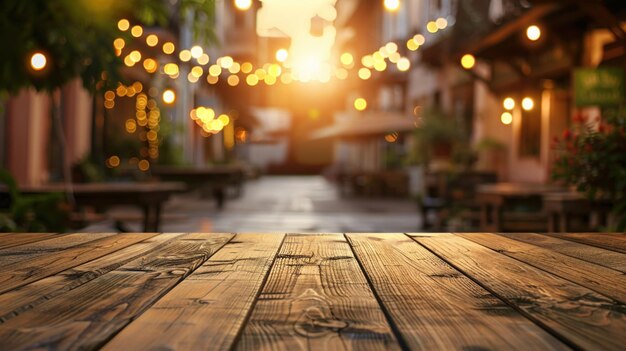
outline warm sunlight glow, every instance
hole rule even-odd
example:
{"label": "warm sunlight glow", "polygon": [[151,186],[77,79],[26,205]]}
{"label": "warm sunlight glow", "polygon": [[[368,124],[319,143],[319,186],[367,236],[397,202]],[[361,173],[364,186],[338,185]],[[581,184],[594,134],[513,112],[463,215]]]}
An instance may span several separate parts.
{"label": "warm sunlight glow", "polygon": [[337,31],[333,24],[337,16],[335,5],[336,0],[313,0],[301,1],[265,0],[261,2],[262,6],[257,13],[257,33],[260,37],[289,39],[291,44],[289,48],[285,48],[288,52],[288,56],[284,63],[286,67],[290,67],[294,76],[301,81],[324,81],[330,78],[330,71],[329,62]]}
{"label": "warm sunlight glow", "polygon": [[533,99],[529,97],[525,97],[522,101],[521,105],[524,110],[529,111],[533,109],[534,107],[534,103]]}
{"label": "warm sunlight glow", "polygon": [[515,106],[515,101],[513,98],[509,97],[508,97],[503,100],[503,107],[507,110],[513,110]]}
{"label": "warm sunlight glow", "polygon": [[509,125],[512,123],[513,119],[513,117],[511,113],[509,112],[503,112],[501,116],[501,122],[505,125]]}
{"label": "warm sunlight glow", "polygon": [[354,106],[356,110],[361,111],[365,110],[367,107],[367,101],[363,98],[357,98],[354,102]]}
{"label": "warm sunlight glow", "polygon": [[252,4],[252,0],[234,0],[234,3],[237,9],[244,11],[249,9],[250,8]]}
{"label": "warm sunlight glow", "polygon": [[287,50],[282,48],[278,50],[277,51],[275,55],[277,61],[283,63],[287,60],[289,55]]}
{"label": "warm sunlight glow", "polygon": [[539,27],[535,25],[532,25],[527,28],[526,33],[527,38],[532,41],[536,41],[540,39],[541,35],[541,31]]}
{"label": "warm sunlight glow", "polygon": [[473,68],[475,65],[476,61],[474,56],[470,54],[465,54],[461,59],[461,64],[463,68],[468,70]]}
{"label": "warm sunlight glow", "polygon": [[43,70],[46,66],[47,64],[47,60],[46,56],[42,53],[40,52],[36,52],[31,56],[30,63],[31,66],[34,70],[39,71]]}
{"label": "warm sunlight glow", "polygon": [[400,6],[400,1],[398,0],[384,0],[384,6],[387,11],[394,12],[398,10]]}

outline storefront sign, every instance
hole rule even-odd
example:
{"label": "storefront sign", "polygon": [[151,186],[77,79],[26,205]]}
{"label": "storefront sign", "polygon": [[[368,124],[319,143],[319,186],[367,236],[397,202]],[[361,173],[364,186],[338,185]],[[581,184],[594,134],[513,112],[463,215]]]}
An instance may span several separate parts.
{"label": "storefront sign", "polygon": [[591,69],[575,69],[574,76],[575,102],[577,106],[613,106],[621,104],[624,98],[624,72],[622,68],[608,67]]}

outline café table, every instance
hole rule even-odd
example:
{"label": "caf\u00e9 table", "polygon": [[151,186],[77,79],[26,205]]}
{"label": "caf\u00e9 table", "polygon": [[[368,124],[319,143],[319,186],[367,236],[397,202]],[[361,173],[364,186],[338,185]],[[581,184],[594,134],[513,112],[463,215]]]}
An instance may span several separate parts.
{"label": "caf\u00e9 table", "polygon": [[[143,212],[143,231],[148,232],[155,232],[159,230],[161,219],[161,212],[162,204],[168,200],[173,194],[182,192],[186,190],[185,184],[177,182],[100,182],[96,183],[72,183],[72,191],[76,206],[80,208],[90,207],[102,211],[113,206],[126,205],[139,206]],[[26,186],[18,188],[21,194],[67,193],[67,184],[59,183],[51,183],[37,186]],[[0,194],[7,191],[0,189]]]}
{"label": "caf\u00e9 table", "polygon": [[609,201],[591,201],[578,192],[570,191],[564,192],[556,192],[548,193],[543,196],[543,202],[544,210],[548,216],[549,222],[548,221],[549,232],[559,232],[563,233],[570,230],[570,223],[573,216],[586,217],[586,226],[588,230],[594,229],[600,226],[608,224],[608,217],[611,209],[611,205]]}
{"label": "caf\u00e9 table", "polygon": [[626,234],[562,234],[418,233],[360,234],[151,233],[29,234],[0,233],[0,349],[192,350],[624,350],[626,335]]}
{"label": "caf\u00e9 table", "polygon": [[504,182],[502,183],[485,184],[477,186],[476,191],[476,200],[481,208],[480,227],[482,231],[495,232],[499,232],[506,228],[503,222],[506,220],[504,211],[516,204],[529,204],[538,208],[531,212],[527,213],[527,215],[543,216],[542,203],[542,199],[545,194],[565,191],[563,187],[547,184],[521,183],[512,183]]}
{"label": "caf\u00e9 table", "polygon": [[155,167],[151,170],[153,175],[164,181],[170,181],[183,182],[187,185],[189,190],[197,189],[205,186],[211,188],[217,203],[218,208],[223,209],[226,197],[226,188],[230,185],[235,185],[239,191],[244,177],[244,171],[241,166],[233,165],[216,165],[214,166],[204,166],[200,167],[188,166],[167,166]]}

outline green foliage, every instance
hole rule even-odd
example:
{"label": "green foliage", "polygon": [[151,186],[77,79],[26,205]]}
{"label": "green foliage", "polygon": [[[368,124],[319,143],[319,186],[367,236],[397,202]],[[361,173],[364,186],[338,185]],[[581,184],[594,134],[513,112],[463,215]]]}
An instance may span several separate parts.
{"label": "green foliage", "polygon": [[[149,0],[129,0],[123,1],[105,0],[101,1],[81,0],[5,0],[0,3],[0,41],[3,45],[0,55],[0,91],[16,92],[23,87],[31,86],[39,90],[51,91],[78,77],[82,80],[84,87],[93,92],[97,82],[102,79],[102,73],[106,74],[110,83],[115,84],[121,79],[118,72],[121,62],[112,49],[112,40],[121,34],[116,29],[117,20],[123,16],[135,18],[149,24],[155,21],[166,22],[164,2]],[[46,68],[39,72],[32,70],[29,64],[32,53],[42,51],[49,58]]]}
{"label": "green foliage", "polygon": [[30,196],[21,195],[13,178],[10,173],[4,170],[0,170],[0,184],[6,186],[8,190],[10,201],[10,205],[7,212],[0,212],[0,232],[60,232],[64,231],[68,218],[68,211],[64,203],[62,194],[28,195]]}
{"label": "green foliage", "polygon": [[431,109],[426,111],[420,120],[419,127],[414,130],[414,144],[410,154],[410,161],[414,164],[427,164],[437,150],[442,147],[449,149],[451,154],[454,150],[466,149],[469,148],[466,138],[463,133],[463,129],[460,123],[453,117],[437,109]]}
{"label": "green foliage", "polygon": [[593,200],[600,199],[608,200],[614,204],[613,213],[617,219],[617,227],[609,229],[622,231],[626,230],[626,116],[619,113],[607,118],[605,122],[601,122],[597,129],[593,128],[591,124],[583,122],[584,118],[576,116],[577,124],[573,130],[565,130],[561,139],[554,139],[556,149],[560,154],[556,160],[553,169],[553,178],[573,186]]}
{"label": "green foliage", "polygon": [[[212,26],[215,19],[215,0],[181,0],[180,3],[179,14],[181,21],[188,20],[190,21],[194,35],[194,40],[197,42],[204,42],[205,44],[216,43],[218,41]],[[190,14],[190,18],[185,18],[186,14]]]}

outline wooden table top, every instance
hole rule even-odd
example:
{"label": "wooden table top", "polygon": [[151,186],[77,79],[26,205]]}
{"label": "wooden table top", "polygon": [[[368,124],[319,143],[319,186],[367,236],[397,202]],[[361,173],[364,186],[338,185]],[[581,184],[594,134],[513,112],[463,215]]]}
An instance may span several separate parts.
{"label": "wooden table top", "polygon": [[622,234],[344,234],[47,234],[6,234],[0,236],[0,349],[209,350],[521,350],[623,350],[626,343],[626,235]]}
{"label": "wooden table top", "polygon": [[244,172],[242,166],[232,165],[218,165],[216,166],[190,167],[174,166],[164,166],[156,167],[151,171],[155,175],[178,175],[182,176],[191,175],[236,175]]}
{"label": "wooden table top", "polygon": [[547,184],[519,183],[505,183],[483,184],[478,186],[476,190],[477,194],[499,195],[504,196],[532,196],[541,195],[553,192],[564,192],[565,188],[553,185]]}
{"label": "wooden table top", "polygon": [[[113,193],[122,194],[132,193],[179,192],[186,190],[186,184],[178,182],[98,182],[96,183],[76,183],[72,184],[72,189],[75,194],[94,194],[105,193],[109,194]],[[42,185],[21,187],[18,189],[23,193],[61,192],[67,191],[67,185],[63,183],[51,183]]]}

